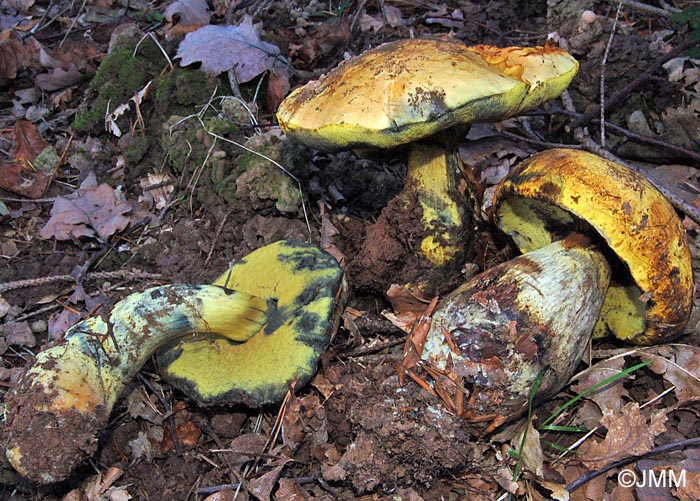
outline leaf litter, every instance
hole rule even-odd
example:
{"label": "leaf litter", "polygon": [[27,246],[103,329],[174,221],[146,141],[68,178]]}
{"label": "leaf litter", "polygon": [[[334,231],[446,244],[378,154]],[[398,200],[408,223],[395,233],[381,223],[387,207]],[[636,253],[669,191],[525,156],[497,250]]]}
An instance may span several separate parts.
{"label": "leaf litter", "polygon": [[[180,44],[175,57],[180,59],[180,65],[186,66],[197,62],[201,63],[201,70],[215,76],[234,69],[237,83],[242,84],[273,68],[277,64],[283,64],[279,48],[275,45],[261,40],[260,36],[253,23],[253,18],[245,15],[243,19],[237,26],[207,25],[186,35],[185,39]],[[216,50],[211,49],[216,46]]]}
{"label": "leaf litter", "polygon": [[74,193],[66,196],[58,196],[51,210],[51,216],[49,220],[39,233],[40,238],[48,239],[65,240],[88,238],[96,238],[103,241],[125,229],[131,221],[127,214],[131,213],[133,209],[130,203],[126,201],[124,194],[104,183],[98,185],[95,176],[92,172]]}

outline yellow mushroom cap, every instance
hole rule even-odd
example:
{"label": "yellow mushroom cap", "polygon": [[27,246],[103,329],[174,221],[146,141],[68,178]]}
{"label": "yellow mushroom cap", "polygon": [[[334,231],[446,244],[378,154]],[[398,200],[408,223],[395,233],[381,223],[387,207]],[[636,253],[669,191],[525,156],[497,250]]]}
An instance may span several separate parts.
{"label": "yellow mushroom cap", "polygon": [[297,382],[297,388],[306,383],[315,372],[320,355],[330,342],[338,326],[347,288],[342,270],[334,258],[311,244],[288,240],[284,240],[259,248],[238,261],[223,275],[216,280],[214,284],[267,300],[269,305],[265,324],[242,344],[218,336],[206,335],[199,339],[178,342],[160,351],[158,357],[161,375],[173,385],[203,404],[240,403],[255,406],[281,401],[292,382]]}
{"label": "yellow mushroom cap", "polygon": [[619,260],[627,278],[610,287],[596,330],[596,336],[610,331],[618,338],[638,344],[651,344],[665,341],[679,333],[688,321],[692,304],[693,283],[690,254],[684,229],[672,206],[656,188],[638,172],[586,152],[566,149],[553,149],[536,154],[513,169],[497,188],[494,199],[494,217],[498,226],[513,239],[523,253],[535,250],[563,237],[572,230],[581,230],[588,225],[603,238],[612,252]]}
{"label": "yellow mushroom cap", "polygon": [[532,108],[558,95],[566,88],[578,69],[578,63],[562,49],[550,47],[501,49],[486,46],[468,47],[455,40],[410,39],[387,43],[342,63],[328,74],[295,90],[281,103],[277,115],[280,126],[288,136],[302,143],[319,149],[334,150],[352,147],[393,147],[419,139],[460,123],[499,121]]}

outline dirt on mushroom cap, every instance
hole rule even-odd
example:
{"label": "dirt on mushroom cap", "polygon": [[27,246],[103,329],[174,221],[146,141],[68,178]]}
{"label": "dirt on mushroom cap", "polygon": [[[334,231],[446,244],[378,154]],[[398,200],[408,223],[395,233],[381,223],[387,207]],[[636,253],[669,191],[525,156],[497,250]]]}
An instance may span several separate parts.
{"label": "dirt on mushroom cap", "polygon": [[535,106],[560,94],[576,73],[579,64],[567,53],[559,48],[512,48],[504,50],[486,46],[468,47],[455,40],[410,39],[387,43],[343,63],[327,75],[296,90],[280,105],[277,116],[281,127],[287,135],[302,143],[320,149],[332,150],[353,147],[391,147],[411,142],[457,124],[501,120]]}
{"label": "dirt on mushroom cap", "polygon": [[[592,154],[576,150],[555,149],[539,153],[517,166],[500,184],[494,197],[494,216],[499,227],[511,236],[522,252],[531,251],[562,237],[584,221],[600,235],[623,264],[616,277],[621,282],[610,288],[596,332],[597,336],[609,329],[619,338],[639,344],[650,344],[666,340],[681,332],[691,312],[693,284],[690,254],[684,229],[672,206],[654,186],[640,174]],[[629,278],[625,284],[625,270],[629,272]]]}

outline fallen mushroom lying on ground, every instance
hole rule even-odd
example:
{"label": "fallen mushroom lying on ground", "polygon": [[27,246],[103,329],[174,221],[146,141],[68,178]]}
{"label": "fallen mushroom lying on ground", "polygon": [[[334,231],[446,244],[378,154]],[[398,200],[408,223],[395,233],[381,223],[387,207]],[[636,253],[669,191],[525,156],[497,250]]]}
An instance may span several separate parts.
{"label": "fallen mushroom lying on ground", "polygon": [[14,468],[25,477],[44,484],[57,482],[65,478],[82,462],[96,452],[99,433],[106,424],[115,403],[129,381],[158,348],[175,341],[161,353],[165,377],[201,403],[241,403],[256,405],[281,401],[291,382],[304,385],[315,372],[317,361],[336,331],[345,300],[346,285],[343,273],[333,258],[312,245],[293,241],[280,241],[257,250],[235,264],[212,285],[171,285],[152,288],[129,296],[117,303],[109,315],[92,317],[77,324],[66,333],[64,342],[42,351],[7,397],[6,454]]}
{"label": "fallen mushroom lying on ground", "polygon": [[681,220],[661,193],[639,173],[591,154],[577,150],[557,149],[538,153],[512,170],[497,187],[493,213],[498,226],[512,238],[524,254],[478,275],[444,299],[434,313],[422,354],[424,370],[433,379],[433,387],[450,410],[463,416],[485,433],[523,412],[538,374],[543,373],[538,399],[554,395],[568,382],[582,357],[595,327],[598,333],[610,333],[623,340],[638,344],[664,343],[682,331],[690,316],[693,287],[690,254]]}
{"label": "fallen mushroom lying on ground", "polygon": [[[448,272],[458,272],[472,239],[472,210],[456,176],[462,167],[457,144],[459,132],[475,122],[496,122],[532,109],[562,93],[577,72],[578,62],[562,49],[550,46],[529,48],[519,47],[500,48],[482,45],[469,47],[454,39],[409,39],[384,44],[342,63],[328,74],[295,90],[280,105],[277,116],[281,128],[290,139],[313,148],[329,151],[352,148],[368,149],[391,148],[411,143],[403,192],[384,209],[377,223],[369,228],[359,267],[368,270],[378,269],[372,279],[375,292],[384,293],[395,278],[418,286],[428,293],[444,290]],[[423,213],[414,224],[412,241],[406,245],[419,259],[416,266],[393,254],[393,245],[377,245],[389,232],[392,209],[407,213],[418,207]],[[396,276],[389,278],[377,262],[386,262],[397,270]]]}

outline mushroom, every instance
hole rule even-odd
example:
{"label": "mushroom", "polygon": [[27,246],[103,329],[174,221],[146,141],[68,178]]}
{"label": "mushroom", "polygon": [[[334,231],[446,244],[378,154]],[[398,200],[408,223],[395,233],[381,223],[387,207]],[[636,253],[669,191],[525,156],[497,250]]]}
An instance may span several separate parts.
{"label": "mushroom", "polygon": [[[456,269],[467,248],[472,215],[464,194],[460,191],[457,175],[462,166],[454,135],[445,130],[478,122],[495,122],[536,107],[546,100],[556,97],[567,87],[577,70],[578,63],[562,49],[548,46],[530,48],[514,47],[503,49],[486,46],[467,47],[458,41],[445,39],[411,39],[387,43],[342,63],[328,74],[295,90],[280,105],[277,116],[281,128],[290,139],[314,148],[329,151],[351,148],[391,148],[411,143],[404,190],[399,197],[399,210],[418,206],[422,212],[418,228],[412,228],[414,242],[408,244],[426,261],[425,268]],[[379,248],[380,255],[372,256],[364,265],[371,265],[371,260],[384,259]],[[369,229],[367,240],[371,242],[377,237]],[[438,271],[435,277],[444,279],[442,272]],[[380,276],[383,292],[386,285]],[[376,231],[383,231],[379,224]]]}
{"label": "mushroom", "polygon": [[579,234],[573,234],[563,240],[500,264],[478,275],[445,297],[433,316],[422,354],[423,366],[434,379],[438,394],[443,395],[451,411],[466,418],[476,426],[485,426],[484,433],[488,433],[504,422],[521,414],[527,407],[529,393],[541,370],[543,375],[539,391],[540,399],[553,395],[570,379],[584,352],[599,314],[610,279],[610,268],[604,257],[587,238]]}
{"label": "mushroom", "polygon": [[567,149],[552,149],[535,155],[515,168],[498,186],[494,199],[494,217],[498,226],[511,237],[521,252],[527,252],[542,247],[573,230],[582,231],[604,241],[613,267],[613,283],[608,292],[595,332],[598,337],[610,332],[619,339],[641,345],[665,342],[681,332],[689,319],[692,305],[693,282],[690,253],[684,228],[674,209],[661,193],[642,175],[628,168],[586,152]]}
{"label": "mushroom", "polygon": [[538,374],[543,373],[538,399],[552,396],[569,381],[595,329],[611,329],[619,338],[636,343],[660,342],[680,331],[688,319],[693,290],[689,252],[680,220],[666,199],[639,173],[591,154],[575,150],[558,149],[538,153],[512,170],[498,185],[494,202],[494,219],[524,253],[477,276],[447,296],[434,313],[422,353],[423,363],[438,393],[447,401],[451,410],[469,419],[487,433],[526,410]]}
{"label": "mushroom", "polygon": [[333,258],[311,245],[292,241],[282,241],[259,249],[237,263],[213,285],[170,285],[151,288],[131,295],[117,303],[109,315],[92,317],[77,324],[66,333],[64,342],[42,351],[9,394],[6,403],[7,418],[6,431],[8,460],[21,475],[43,484],[54,483],[65,478],[83,461],[95,452],[99,435],[124,388],[156,349],[173,340],[197,333],[207,336],[218,334],[228,339],[214,346],[228,355],[214,359],[208,344],[201,349],[210,357],[203,361],[187,357],[200,349],[197,342],[187,339],[169,352],[171,359],[200,364],[177,373],[182,387],[195,389],[194,398],[211,397],[214,390],[218,392],[210,402],[258,404],[280,400],[294,381],[301,385],[307,382],[315,370],[318,358],[336,330],[344,302],[346,285],[342,272]]}

